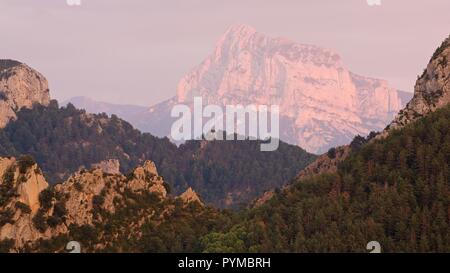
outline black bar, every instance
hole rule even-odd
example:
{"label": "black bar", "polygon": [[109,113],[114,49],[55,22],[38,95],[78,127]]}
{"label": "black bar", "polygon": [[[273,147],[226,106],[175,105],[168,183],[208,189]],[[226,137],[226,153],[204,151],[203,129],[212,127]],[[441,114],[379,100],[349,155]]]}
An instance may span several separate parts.
{"label": "black bar", "polygon": [[[90,272],[97,270],[104,273],[106,269],[115,272],[124,272],[128,273],[143,272],[226,272],[333,272],[342,270],[360,272],[389,272],[395,266],[402,270],[398,272],[417,271],[422,269],[426,272],[435,272],[433,268],[442,268],[438,271],[446,272],[441,270],[448,267],[450,255],[446,254],[0,254],[0,265],[2,269],[11,268],[5,265],[9,264],[14,268],[18,266],[23,269],[30,265],[30,270],[36,270],[36,264],[44,270],[62,272],[68,270],[76,272]],[[184,266],[179,266],[185,263],[186,259],[194,263],[196,267]],[[211,261],[209,269],[203,261]],[[257,259],[266,263],[256,263]],[[234,261],[233,266],[230,261]]]}

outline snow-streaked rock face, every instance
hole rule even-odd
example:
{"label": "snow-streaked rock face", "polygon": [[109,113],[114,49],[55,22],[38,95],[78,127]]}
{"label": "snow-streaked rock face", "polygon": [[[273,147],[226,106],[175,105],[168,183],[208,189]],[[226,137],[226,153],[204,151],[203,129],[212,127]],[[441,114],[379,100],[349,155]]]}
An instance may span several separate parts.
{"label": "snow-streaked rock face", "polygon": [[179,83],[176,98],[155,106],[149,110],[160,121],[160,127],[152,125],[152,134],[157,130],[168,131],[163,125],[168,123],[164,116],[169,116],[170,108],[177,103],[191,104],[195,96],[202,96],[204,103],[223,105],[250,104],[279,105],[281,117],[281,139],[300,146],[311,152],[319,153],[327,151],[331,147],[348,143],[357,134],[365,135],[371,131],[378,131],[383,129],[406,103],[402,98],[402,93],[390,87],[386,81],[359,76],[350,72],[346,69],[340,56],[334,51],[311,45],[298,44],[286,39],[268,37],[245,25],[231,27],[219,40],[214,53],[184,77]]}
{"label": "snow-streaked rock face", "polygon": [[5,127],[9,121],[16,118],[16,112],[19,111],[22,107],[31,108],[36,103],[44,105],[48,105],[50,101],[48,83],[44,76],[35,70],[19,62],[11,60],[0,60],[0,128]]}

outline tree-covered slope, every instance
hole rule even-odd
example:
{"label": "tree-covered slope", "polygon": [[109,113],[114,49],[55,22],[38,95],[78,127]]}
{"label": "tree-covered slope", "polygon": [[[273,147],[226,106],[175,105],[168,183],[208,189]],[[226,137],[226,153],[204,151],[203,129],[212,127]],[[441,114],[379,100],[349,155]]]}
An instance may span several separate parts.
{"label": "tree-covered slope", "polygon": [[[311,178],[296,181],[285,189],[276,191],[274,197],[258,208],[246,209],[239,212],[220,211],[206,207],[193,206],[187,210],[177,206],[173,213],[161,222],[148,222],[138,231],[142,236],[133,240],[118,240],[108,249],[94,251],[161,252],[367,252],[366,246],[369,241],[379,241],[383,252],[450,252],[450,163],[450,105],[399,130],[393,132],[385,139],[372,141],[355,150],[338,168],[337,173],[319,175]],[[107,244],[98,235],[106,229],[102,226],[87,231],[73,229],[68,234],[39,243],[33,251],[55,251],[62,248],[68,240],[78,239],[86,246]],[[131,207],[125,206],[113,219],[115,230],[126,224]],[[143,208],[151,205],[142,203]],[[105,222],[105,227],[111,223]]]}
{"label": "tree-covered slope", "polygon": [[114,116],[109,117],[105,114],[93,115],[77,109],[70,104],[66,107],[59,107],[55,100],[48,106],[36,105],[31,109],[23,109],[17,113],[18,119],[8,124],[0,133],[0,156],[19,156],[25,154],[31,155],[41,167],[50,183],[62,182],[71,174],[82,166],[89,168],[94,164],[106,159],[120,159],[121,171],[127,172],[147,159],[153,160],[167,182],[171,184],[175,193],[180,193],[191,186],[200,194],[205,201],[221,206],[235,205],[247,202],[269,189],[283,186],[316,157],[298,147],[281,143],[279,149],[273,152],[260,152],[260,141],[216,141],[212,142],[192,141],[178,147],[165,138],[161,139],[135,129],[128,123]]}
{"label": "tree-covered slope", "polygon": [[387,139],[373,141],[356,151],[339,166],[337,174],[326,174],[295,182],[285,190],[277,192],[272,199],[260,207],[244,212],[241,221],[227,232],[211,233],[202,239],[204,251],[310,252],[366,252],[366,244],[371,241],[381,242],[383,252],[450,252],[450,105],[417,121],[401,130],[393,130]]}

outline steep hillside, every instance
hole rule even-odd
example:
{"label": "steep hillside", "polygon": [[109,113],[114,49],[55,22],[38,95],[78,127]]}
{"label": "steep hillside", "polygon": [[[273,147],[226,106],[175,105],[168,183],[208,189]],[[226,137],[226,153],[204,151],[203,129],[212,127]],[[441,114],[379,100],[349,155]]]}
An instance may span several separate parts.
{"label": "steep hillside", "polygon": [[366,244],[371,241],[379,241],[383,252],[450,252],[450,105],[434,112],[399,130],[393,130],[387,138],[370,142],[352,154],[338,166],[336,172],[299,179],[286,189],[275,192],[270,200],[256,208],[244,213],[240,222],[225,233],[211,233],[203,238],[204,251],[221,252],[225,251],[262,252],[366,252]]}
{"label": "steep hillside", "polygon": [[295,176],[300,170],[316,158],[298,147],[281,143],[279,149],[273,152],[260,152],[260,141],[217,141],[213,142],[191,141],[178,147],[173,144],[167,139],[160,139],[148,134],[142,134],[128,123],[114,116],[110,117],[104,114],[94,115],[70,106],[60,108],[55,100],[48,106],[37,105],[32,109],[23,109],[17,113],[18,119],[8,124],[0,133],[0,155],[17,157],[24,154],[29,154],[37,161],[52,184],[66,180],[70,174],[82,167],[89,168],[94,164],[107,159],[119,159],[121,171],[126,173],[135,166],[141,164],[147,159],[153,160],[168,183],[174,188],[174,192],[178,194],[190,187],[198,191],[207,203],[212,203],[222,207],[233,206],[249,201],[269,189],[282,186]]}
{"label": "steep hillside", "polygon": [[[450,252],[450,126],[450,105],[398,130],[393,130],[388,137],[365,144],[339,165],[336,173],[319,175],[295,181],[288,189],[275,191],[271,199],[257,208],[243,210],[238,213],[218,210],[203,206],[198,196],[191,189],[177,198],[166,195],[167,187],[150,161],[127,175],[108,173],[99,168],[77,172],[62,184],[49,188],[45,182],[37,165],[28,158],[15,159],[7,158],[0,160],[0,171],[4,178],[0,186],[2,196],[0,214],[0,252],[12,251],[35,252],[62,252],[69,241],[75,240],[81,243],[83,252],[367,252],[366,246],[369,241],[379,241],[383,252]],[[100,166],[117,165],[106,162]]]}

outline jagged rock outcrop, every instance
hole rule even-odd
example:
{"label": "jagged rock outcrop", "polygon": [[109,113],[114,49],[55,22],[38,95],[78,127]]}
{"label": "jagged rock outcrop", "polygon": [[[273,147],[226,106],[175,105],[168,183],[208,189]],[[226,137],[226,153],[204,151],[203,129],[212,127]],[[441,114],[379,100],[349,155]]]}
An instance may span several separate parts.
{"label": "jagged rock outcrop", "polygon": [[[32,165],[29,170],[23,173],[22,167],[19,166],[20,162],[13,158],[0,158],[0,172],[2,188],[6,189],[7,186],[11,189],[15,189],[16,194],[14,199],[23,203],[30,207],[32,211],[36,211],[36,209],[39,205],[38,197],[41,190],[45,189],[48,185],[39,170],[36,164]],[[4,199],[8,198],[6,192],[2,192],[2,198]]]}
{"label": "jagged rock outcrop", "polygon": [[204,205],[203,204],[200,199],[196,192],[190,187],[182,194],[181,194],[179,198],[185,203],[192,203],[196,202],[202,205]]}
{"label": "jagged rock outcrop", "polygon": [[[127,186],[134,192],[145,191],[153,192],[157,193],[164,198],[167,196],[167,191],[164,185],[163,179],[159,176],[154,162],[150,161],[146,161],[143,166],[135,169],[132,173],[131,178],[128,182]],[[151,183],[148,182],[151,181]]]}
{"label": "jagged rock outcrop", "polygon": [[99,163],[95,164],[92,165],[92,168],[97,168],[101,169],[104,173],[113,174],[120,174],[120,164],[119,160],[115,159],[108,159],[110,160],[105,160]]}
{"label": "jagged rock outcrop", "polygon": [[[70,193],[70,195],[65,201],[67,211],[67,215],[65,223],[67,225],[74,223],[78,225],[92,224],[94,215],[92,212],[95,206],[98,205],[103,209],[113,214],[116,210],[115,200],[123,198],[123,194],[128,190],[134,193],[149,192],[157,193],[161,198],[165,198],[167,194],[162,178],[155,174],[154,163],[147,160],[142,167],[137,167],[130,175],[126,176],[119,173],[108,173],[99,168],[89,171],[83,170],[73,175],[65,182],[55,186],[56,193]],[[100,203],[96,204],[94,200],[96,200]]]}
{"label": "jagged rock outcrop", "polygon": [[175,104],[185,104],[192,107],[194,97],[202,97],[205,104],[230,105],[247,105],[251,104],[280,105],[280,139],[289,143],[298,145],[312,153],[325,153],[329,148],[349,143],[355,135],[366,135],[372,131],[380,131],[386,126],[410,98],[405,93],[394,89],[385,81],[356,75],[346,68],[340,56],[334,51],[316,46],[299,44],[286,39],[268,37],[245,25],[239,25],[231,28],[220,38],[214,52],[180,81],[176,97],[150,108],[149,117],[141,120],[148,120],[150,132],[157,135],[168,135],[170,131],[170,111]]}
{"label": "jagged rock outcrop", "polygon": [[40,192],[48,187],[48,183],[46,182],[41,170],[33,161],[24,162],[31,159],[24,157],[17,160],[13,158],[0,158],[0,175],[2,178],[2,186],[8,187],[7,184],[11,183],[11,189],[15,189],[16,193],[14,196],[15,201],[20,202],[29,206],[32,212],[36,212],[39,206],[39,196]]}
{"label": "jagged rock outcrop", "polygon": [[13,60],[0,60],[0,128],[4,128],[10,120],[16,118],[16,112],[23,107],[30,108],[36,103],[44,105],[48,105],[50,103],[50,99],[48,83],[44,76],[35,70],[24,64]]}
{"label": "jagged rock outcrop", "polygon": [[[63,234],[67,234],[73,226],[94,226],[98,223],[104,222],[118,211],[131,204],[139,203],[141,198],[151,198],[152,193],[161,202],[167,199],[167,186],[158,173],[153,161],[147,161],[141,166],[136,167],[132,172],[126,175],[119,173],[106,172],[101,168],[95,168],[91,170],[82,170],[72,175],[67,181],[50,188],[37,165],[28,156],[19,159],[9,158],[0,158],[0,174],[2,178],[0,182],[0,241],[13,239],[15,250],[31,245],[39,239],[48,239]],[[130,232],[140,227],[146,219],[153,216],[154,208],[143,207],[139,216],[138,220],[129,224]],[[202,202],[191,188],[184,194],[180,198],[186,202]],[[171,208],[167,207],[163,212],[168,213]]]}
{"label": "jagged rock outcrop", "polygon": [[36,213],[40,207],[39,200],[39,194],[49,186],[37,164],[27,157],[23,157],[16,160],[15,158],[0,158],[0,240],[7,238],[16,238],[16,245],[21,245],[29,241],[35,240],[46,235],[40,234],[34,227],[32,223],[32,218]]}
{"label": "jagged rock outcrop", "polygon": [[449,36],[435,52],[427,67],[416,83],[414,95],[413,99],[407,104],[406,108],[402,110],[387,128],[383,135],[387,134],[389,130],[398,129],[432,112],[449,104],[450,100],[450,38]]}

